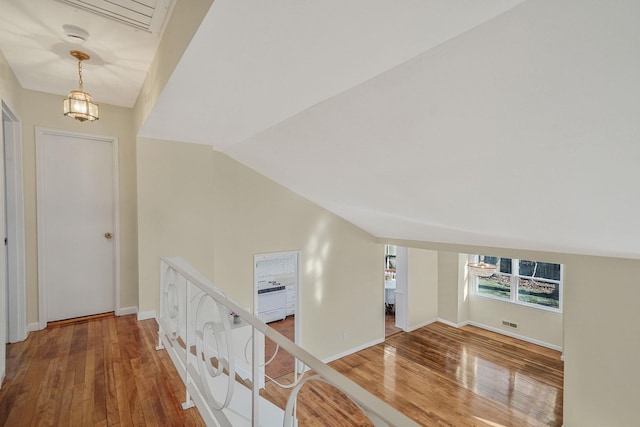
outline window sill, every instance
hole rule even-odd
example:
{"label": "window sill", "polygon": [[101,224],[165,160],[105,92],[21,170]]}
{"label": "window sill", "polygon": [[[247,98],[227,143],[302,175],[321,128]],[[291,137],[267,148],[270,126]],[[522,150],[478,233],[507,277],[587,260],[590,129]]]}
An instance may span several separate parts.
{"label": "window sill", "polygon": [[517,306],[522,307],[543,311],[560,315],[562,315],[562,310],[560,309],[532,304],[523,302],[515,301],[490,295],[487,295],[479,293],[471,293],[472,296],[480,297],[500,302]]}

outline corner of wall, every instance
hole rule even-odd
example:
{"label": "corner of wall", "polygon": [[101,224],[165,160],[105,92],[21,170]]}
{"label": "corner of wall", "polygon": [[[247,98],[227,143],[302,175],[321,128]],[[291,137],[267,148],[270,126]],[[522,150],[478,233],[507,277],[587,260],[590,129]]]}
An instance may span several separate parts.
{"label": "corner of wall", "polygon": [[471,292],[467,268],[466,268],[470,255],[465,253],[459,253],[458,256],[458,323],[464,323],[469,321],[469,296]]}

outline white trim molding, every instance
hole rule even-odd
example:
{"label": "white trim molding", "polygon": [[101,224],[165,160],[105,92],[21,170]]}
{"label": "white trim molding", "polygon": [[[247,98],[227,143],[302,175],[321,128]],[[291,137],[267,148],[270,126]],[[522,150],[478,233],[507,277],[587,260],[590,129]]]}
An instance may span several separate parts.
{"label": "white trim molding", "polygon": [[466,321],[459,324],[453,322],[445,319],[443,318],[438,317],[437,320],[437,321],[456,328],[459,328],[467,325],[470,323]]}
{"label": "white trim molding", "polygon": [[433,318],[433,319],[426,321],[416,325],[410,326],[412,327],[407,328],[406,332],[411,332],[423,327],[427,326],[440,320],[438,319],[440,318]]}
{"label": "white trim molding", "polygon": [[26,287],[24,205],[23,165],[21,123],[10,107],[2,99],[2,124],[5,138],[4,139],[6,187],[6,222],[7,226],[6,233],[8,241],[7,248],[7,271],[8,275],[7,292],[9,310],[7,314],[8,328],[8,342],[16,342],[25,340],[28,334],[26,314]]}
{"label": "white trim molding", "polygon": [[538,340],[522,335],[517,334],[512,332],[493,327],[480,323],[471,321],[467,321],[457,324],[441,318],[438,318],[438,321],[445,324],[453,327],[458,328],[469,325],[514,338],[523,341],[527,342],[554,350],[562,352],[563,351],[562,347],[558,346]]}
{"label": "white trim molding", "polygon": [[137,314],[138,312],[138,308],[135,306],[130,307],[120,308],[119,311],[116,311],[116,316],[122,316],[126,315]]}
{"label": "white trim molding", "polygon": [[137,315],[137,320],[139,321],[151,319],[157,319],[157,315],[155,310],[149,310],[151,311],[138,312]]}
{"label": "white trim molding", "polygon": [[27,335],[31,332],[42,330],[44,328],[41,328],[39,322],[32,322],[27,325]]}
{"label": "white trim molding", "polygon": [[558,346],[525,336],[521,335],[508,331],[486,325],[479,323],[470,321],[468,324],[474,326],[504,335],[527,342],[562,352],[563,351],[562,347]]}
{"label": "white trim molding", "polygon": [[373,346],[384,342],[384,337],[379,339],[375,340],[357,347],[351,349],[333,356],[327,357],[329,358],[322,359],[322,362],[326,364],[357,352]]}

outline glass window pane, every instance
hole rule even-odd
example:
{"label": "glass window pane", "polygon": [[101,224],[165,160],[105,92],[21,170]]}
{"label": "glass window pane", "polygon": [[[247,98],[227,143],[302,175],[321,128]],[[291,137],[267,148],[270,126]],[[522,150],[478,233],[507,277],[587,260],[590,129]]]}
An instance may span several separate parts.
{"label": "glass window pane", "polygon": [[559,308],[559,284],[552,283],[535,280],[518,277],[518,301],[554,308]]}
{"label": "glass window pane", "polygon": [[511,286],[510,285],[510,277],[495,274],[489,277],[478,277],[477,293],[479,294],[492,296],[506,299],[510,299]]}
{"label": "glass window pane", "polygon": [[560,280],[560,264],[536,262],[537,261],[519,260],[519,274],[525,276],[555,280]]}
{"label": "glass window pane", "polygon": [[486,256],[480,256],[479,258],[480,260],[484,260],[485,263],[490,264],[497,264],[497,263],[499,259],[500,258],[492,256],[488,256],[484,255]]}
{"label": "glass window pane", "polygon": [[507,274],[511,274],[512,270],[512,260],[509,258],[503,258],[492,256],[488,256],[484,255],[479,257],[480,260],[484,259],[484,262],[488,264],[493,264],[498,266],[498,271]]}
{"label": "glass window pane", "polygon": [[508,258],[500,258],[499,267],[499,271],[503,273],[512,274],[512,259]]}

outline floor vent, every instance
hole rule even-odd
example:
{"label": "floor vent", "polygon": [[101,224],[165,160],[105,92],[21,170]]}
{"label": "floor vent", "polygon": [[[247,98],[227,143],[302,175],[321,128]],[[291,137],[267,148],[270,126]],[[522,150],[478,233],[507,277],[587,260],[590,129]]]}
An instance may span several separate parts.
{"label": "floor vent", "polygon": [[504,320],[502,322],[503,327],[504,326],[505,326],[517,329],[518,328],[518,324],[516,323]]}

